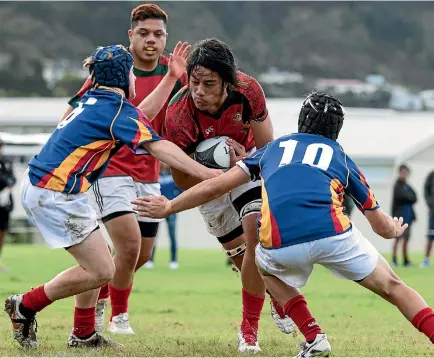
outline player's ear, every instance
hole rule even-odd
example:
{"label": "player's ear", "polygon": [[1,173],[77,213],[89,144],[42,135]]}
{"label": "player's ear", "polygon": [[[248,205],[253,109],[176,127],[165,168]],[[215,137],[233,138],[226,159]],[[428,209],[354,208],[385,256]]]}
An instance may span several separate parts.
{"label": "player's ear", "polygon": [[132,37],[133,33],[132,29],[129,29],[128,31],[128,35],[130,42],[132,41]]}

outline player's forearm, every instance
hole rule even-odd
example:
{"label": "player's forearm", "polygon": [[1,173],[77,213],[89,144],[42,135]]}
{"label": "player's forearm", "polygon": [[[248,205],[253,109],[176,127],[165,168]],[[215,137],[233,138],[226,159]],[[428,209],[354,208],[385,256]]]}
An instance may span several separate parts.
{"label": "player's forearm", "polygon": [[270,119],[268,115],[267,118],[262,122],[256,122],[252,121],[251,124],[251,128],[254,136],[256,148],[259,149],[263,147],[270,142],[274,140],[273,135],[273,127]]}
{"label": "player's forearm", "polygon": [[391,239],[396,237],[396,229],[392,218],[388,215],[380,208],[373,211],[365,211],[365,215],[369,221],[374,232],[386,239]]}
{"label": "player's forearm", "polygon": [[223,174],[208,180],[206,180],[196,185],[192,188],[186,191],[176,198],[171,201],[171,207],[174,212],[177,212],[202,205],[206,203],[222,196],[237,187],[250,181],[250,177],[243,169],[237,166]]}
{"label": "player's forearm", "polygon": [[205,176],[207,168],[195,161],[182,151],[179,147],[172,143],[166,140],[161,140],[147,143],[146,149],[154,156],[158,159],[168,164],[168,165],[199,179],[201,179]]}
{"label": "player's forearm", "polygon": [[183,190],[187,190],[201,182],[201,180],[197,178],[192,176],[172,167],[171,168],[172,176],[176,185],[181,189]]}
{"label": "player's forearm", "polygon": [[139,104],[138,108],[145,114],[149,121],[152,121],[162,109],[164,105],[167,101],[177,82],[178,78],[166,74],[166,75],[155,89]]}
{"label": "player's forearm", "polygon": [[171,214],[176,213],[190,209],[200,206],[221,196],[225,194],[225,191],[219,190],[219,188],[214,185],[215,181],[214,179],[210,179],[201,182],[190,189],[184,192],[177,197],[171,201]]}

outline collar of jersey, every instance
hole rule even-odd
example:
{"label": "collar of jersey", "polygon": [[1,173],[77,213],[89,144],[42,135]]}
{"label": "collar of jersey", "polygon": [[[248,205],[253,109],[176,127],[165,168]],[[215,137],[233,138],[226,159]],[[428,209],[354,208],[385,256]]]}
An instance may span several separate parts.
{"label": "collar of jersey", "polygon": [[160,61],[162,57],[162,55],[160,55],[159,59],[158,57],[158,62],[156,66],[153,70],[149,71],[143,70],[133,67],[133,69],[134,75],[135,75],[139,77],[147,77],[153,74],[158,68],[160,64]]}
{"label": "collar of jersey", "polygon": [[115,93],[123,98],[125,97],[123,95],[112,88],[105,86],[98,86],[96,89],[96,90],[100,89],[110,91],[114,93]]}

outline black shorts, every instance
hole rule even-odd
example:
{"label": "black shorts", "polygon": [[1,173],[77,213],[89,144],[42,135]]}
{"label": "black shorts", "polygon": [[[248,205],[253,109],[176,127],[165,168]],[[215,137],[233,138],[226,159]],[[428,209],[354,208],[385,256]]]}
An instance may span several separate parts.
{"label": "black shorts", "polygon": [[9,227],[9,224],[10,212],[8,209],[1,207],[0,208],[0,231],[7,231]]}

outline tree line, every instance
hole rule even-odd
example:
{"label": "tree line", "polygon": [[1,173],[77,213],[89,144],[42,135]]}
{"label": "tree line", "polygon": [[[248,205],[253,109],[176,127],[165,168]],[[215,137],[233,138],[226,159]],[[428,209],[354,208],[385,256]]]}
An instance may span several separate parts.
{"label": "tree line", "polygon": [[[169,15],[168,30],[169,34],[168,47],[169,51],[179,39],[192,42],[208,37],[218,37],[231,45],[235,53],[239,67],[250,74],[256,75],[272,66],[285,70],[299,72],[308,77],[325,78],[362,78],[371,73],[381,74],[389,81],[417,89],[430,88],[434,78],[434,43],[431,39],[434,28],[434,2],[243,2],[221,1],[191,2],[179,1],[175,2],[157,2]],[[68,77],[64,82],[63,92],[49,86],[43,79],[43,71],[49,61],[65,61],[77,64],[97,46],[115,43],[129,44],[127,34],[131,9],[141,3],[136,1],[108,2],[75,1],[67,2],[10,2],[0,2],[0,96],[37,96],[70,95],[77,85],[68,85]]]}

